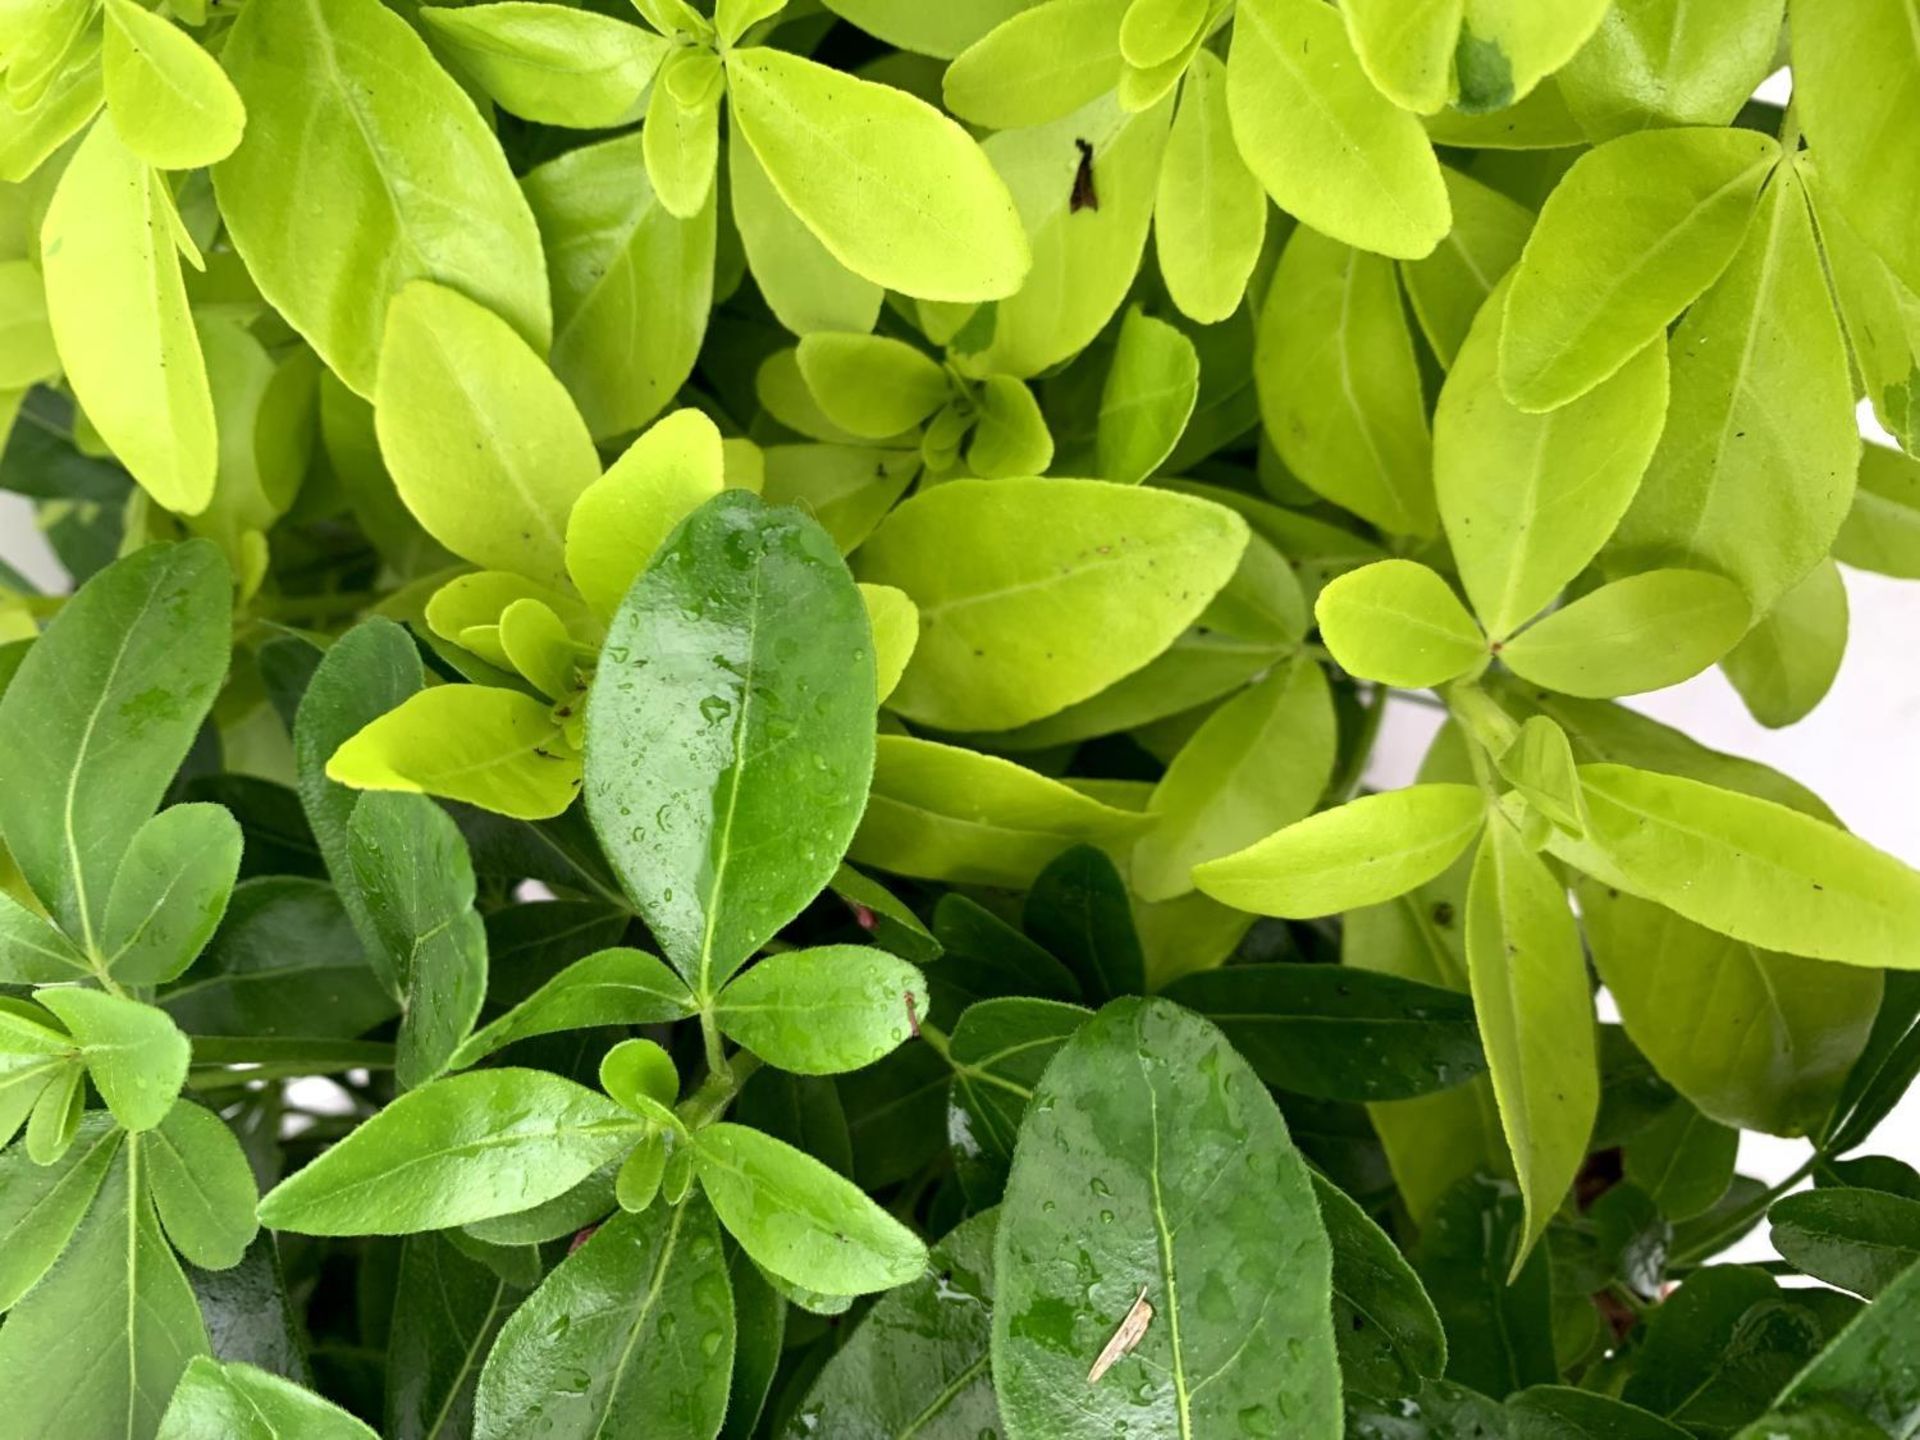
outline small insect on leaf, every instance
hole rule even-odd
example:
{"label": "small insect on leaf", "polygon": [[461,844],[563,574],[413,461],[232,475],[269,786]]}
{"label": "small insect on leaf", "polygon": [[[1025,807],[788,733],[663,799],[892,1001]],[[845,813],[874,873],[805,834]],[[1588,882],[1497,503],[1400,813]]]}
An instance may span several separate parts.
{"label": "small insect on leaf", "polygon": [[1088,1372],[1087,1383],[1092,1385],[1098,1382],[1111,1367],[1135,1348],[1144,1336],[1154,1316],[1154,1309],[1147,1299],[1147,1287],[1143,1285],[1135,1301],[1099,1354]]}
{"label": "small insect on leaf", "polygon": [[1099,210],[1099,203],[1094,181],[1093,167],[1094,149],[1090,142],[1082,138],[1076,138],[1074,142],[1079,152],[1080,156],[1070,195],[1069,213],[1076,213],[1084,209]]}

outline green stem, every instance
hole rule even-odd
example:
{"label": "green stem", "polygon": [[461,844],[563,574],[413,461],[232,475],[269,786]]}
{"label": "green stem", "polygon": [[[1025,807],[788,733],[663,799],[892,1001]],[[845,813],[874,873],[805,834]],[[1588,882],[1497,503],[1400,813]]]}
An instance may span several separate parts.
{"label": "green stem", "polygon": [[718,1119],[737,1095],[747,1080],[761,1065],[760,1057],[743,1050],[735,1053],[730,1062],[723,1058],[718,1068],[712,1070],[697,1091],[677,1108],[676,1112],[689,1130],[699,1129]]}
{"label": "green stem", "polygon": [[938,1027],[927,1021],[923,1020],[918,1023],[918,1037],[924,1042],[949,1064],[953,1064],[947,1035]]}
{"label": "green stem", "polygon": [[1801,138],[1801,125],[1797,105],[1797,94],[1790,99],[1783,116],[1779,141],[1783,154],[1790,158],[1798,151]]}

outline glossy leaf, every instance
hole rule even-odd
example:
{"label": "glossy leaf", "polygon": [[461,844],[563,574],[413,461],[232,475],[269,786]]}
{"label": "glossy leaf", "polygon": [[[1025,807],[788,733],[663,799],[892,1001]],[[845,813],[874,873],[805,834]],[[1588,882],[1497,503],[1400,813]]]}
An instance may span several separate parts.
{"label": "glossy leaf", "polygon": [[1418,1390],[1423,1378],[1437,1379],[1445,1370],[1448,1346],[1441,1320],[1408,1261],[1355,1201],[1317,1173],[1312,1177],[1315,1195],[1333,1253],[1333,1320],[1346,1396],[1398,1397]]}
{"label": "glossy leaf", "polygon": [[1876,1304],[1863,1311],[1791,1380],[1778,1399],[1785,1406],[1815,1406],[1823,1402],[1851,1406],[1890,1433],[1910,1424],[1920,1401],[1920,1367],[1915,1364],[1916,1341],[1909,1319],[1915,1294],[1920,1294],[1920,1266],[1909,1267]]}
{"label": "glossy leaf", "polygon": [[44,1166],[33,1163],[22,1145],[0,1152],[0,1223],[4,1223],[9,1242],[0,1258],[0,1312],[12,1307],[48,1272],[68,1245],[99,1192],[126,1134],[101,1111],[83,1119],[79,1139],[56,1163]]}
{"label": "glossy leaf", "polygon": [[661,1024],[694,1014],[694,1004],[684,982],[656,958],[632,949],[608,949],[591,954],[566,967],[521,1002],[462,1042],[449,1061],[449,1068],[462,1069],[508,1045],[540,1035],[608,1025]]}
{"label": "glossy leaf", "polygon": [[158,1440],[222,1440],[226,1437],[245,1436],[250,1440],[368,1440],[376,1433],[346,1411],[278,1375],[241,1363],[223,1364],[205,1355],[190,1362],[169,1402],[158,1433]]}
{"label": "glossy leaf", "polygon": [[798,1074],[832,1074],[859,1069],[880,1059],[907,1038],[913,1016],[927,1013],[926,984],[915,967],[878,949],[859,946],[828,946],[768,956],[730,982],[718,997],[713,1016],[723,1032],[773,1066]]}
{"label": "glossy leaf", "polygon": [[1803,1272],[1870,1298],[1883,1293],[1897,1277],[1920,1261],[1920,1200],[1869,1189],[1835,1188],[1790,1195],[1776,1202],[1768,1212],[1773,1245],[1790,1263]]}

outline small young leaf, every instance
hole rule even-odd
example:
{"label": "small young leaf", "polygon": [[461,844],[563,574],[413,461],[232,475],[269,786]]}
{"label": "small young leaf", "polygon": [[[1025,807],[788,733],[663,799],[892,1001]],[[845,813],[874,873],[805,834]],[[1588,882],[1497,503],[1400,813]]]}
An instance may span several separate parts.
{"label": "small young leaf", "polygon": [[1226,66],[1213,52],[1202,47],[1187,68],[1162,164],[1155,204],[1155,250],[1168,293],[1183,314],[1204,325],[1227,319],[1239,306],[1260,255],[1266,232],[1268,209],[1266,193],[1239,153],[1231,125]]}
{"label": "small young leaf", "polygon": [[348,1412],[280,1376],[247,1364],[234,1362],[223,1364],[207,1356],[195,1357],[187,1367],[162,1417],[156,1440],[225,1440],[239,1436],[278,1440],[371,1440],[376,1433]]}
{"label": "small young leaf", "polygon": [[1489,650],[1486,638],[1445,581],[1429,567],[1407,560],[1388,560],[1365,566],[1333,580],[1321,592],[1314,607],[1326,644],[1336,660],[1355,675],[1403,688],[1437,687],[1482,666]]}
{"label": "small young leaf", "polygon": [[139,1137],[139,1158],[146,1168],[148,1187],[167,1237],[190,1262],[204,1269],[223,1270],[237,1265],[259,1229],[255,1214],[258,1191],[247,1158],[232,1130],[216,1114],[186,1099],[176,1102],[153,1133]]}
{"label": "small young leaf", "polygon": [[858,1070],[884,1057],[906,1039],[918,1016],[929,1014],[925,980],[915,967],[876,948],[838,945],[778,954],[765,958],[730,982],[720,995],[713,1016],[723,1032],[768,1063],[792,1073],[819,1075]]}
{"label": "small young leaf", "polygon": [[463,1069],[512,1043],[540,1035],[612,1025],[662,1024],[690,1016],[695,1008],[684,982],[656,958],[632,949],[609,949],[592,954],[566,967],[527,998],[464,1041],[449,1061],[449,1069]]}
{"label": "small young leaf", "polygon": [[1045,473],[1054,459],[1054,441],[1039,405],[1027,384],[1010,376],[991,375],[982,380],[977,398],[978,414],[966,451],[967,466],[978,476],[993,479],[1033,476]]}
{"label": "small young leaf", "polygon": [[140,827],[121,862],[109,894],[102,940],[108,969],[121,984],[156,985],[177,977],[201,953],[228,908],[242,856],[242,830],[229,812],[216,804],[190,804],[170,807]]}
{"label": "small young leaf", "polygon": [[671,45],[656,33],[600,14],[532,0],[502,0],[468,7],[422,6],[418,13],[427,30],[504,110],[534,121],[586,129],[615,127],[637,118],[638,103]]}
{"label": "small young leaf", "polygon": [[1096,438],[1097,467],[1102,478],[1122,484],[1136,484],[1154,473],[1175,448],[1193,412],[1200,380],[1200,361],[1192,343],[1178,329],[1135,308],[1125,316],[1101,397]]}
{"label": "small young leaf", "polygon": [[223,160],[240,142],[246,118],[241,99],[217,61],[175,25],[129,0],[106,0],[103,74],[108,110],[123,141],[141,160],[161,170],[193,170]]}
{"label": "small young leaf", "polygon": [[940,365],[904,341],[870,335],[816,333],[802,336],[797,353],[798,366],[816,403],[833,423],[862,439],[880,440],[895,436],[923,422],[949,398],[949,382]]}
{"label": "small young leaf", "polygon": [[36,998],[61,1019],[76,1042],[90,1078],[116,1119],[129,1131],[146,1131],[159,1125],[172,1106],[184,1082],[190,1058],[190,1043],[164,1011],[131,999],[98,991],[62,988],[38,991]]}

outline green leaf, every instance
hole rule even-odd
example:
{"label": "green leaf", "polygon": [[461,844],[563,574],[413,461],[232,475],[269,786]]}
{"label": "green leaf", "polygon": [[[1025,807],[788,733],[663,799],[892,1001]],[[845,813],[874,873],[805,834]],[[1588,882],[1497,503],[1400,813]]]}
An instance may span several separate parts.
{"label": "green leaf", "polygon": [[995,479],[1039,475],[1048,469],[1054,459],[1054,442],[1040,407],[1028,385],[1010,376],[991,375],[982,380],[977,397],[978,414],[966,451],[967,466],[978,476]]}
{"label": "green leaf", "polygon": [[917,1277],[926,1266],[926,1251],[920,1240],[849,1181],[802,1152],[757,1131],[732,1123],[717,1123],[695,1131],[692,1146],[695,1171],[721,1222],[759,1266],[795,1285],[833,1295],[854,1295],[892,1288]]}
{"label": "green leaf", "polygon": [[1807,1274],[1870,1298],[1883,1294],[1902,1273],[1920,1263],[1920,1200],[1869,1189],[1831,1188],[1791,1195],[1774,1203],[1768,1213],[1773,1245],[1793,1266]]}
{"label": "green leaf", "polygon": [[1768,949],[1875,968],[1912,969],[1916,963],[1905,938],[1920,919],[1920,874],[1845,832],[1777,804],[1686,779],[1614,764],[1590,764],[1579,767],[1591,825],[1582,841],[1557,832],[1548,843],[1553,855],[1607,885],[1667,906],[1699,925]]}
{"label": "green leaf", "polygon": [[392,1324],[388,1340],[385,1433],[394,1440],[433,1440],[471,1425],[474,1393],[482,1362],[518,1296],[495,1273],[464,1255],[442,1236],[430,1233],[409,1237],[402,1245]]}
{"label": "green leaf", "polygon": [[930,9],[916,0],[836,0],[827,8],[888,43],[922,55],[950,59],[1008,17],[1029,6],[1034,0],[963,0],[957,4]]}
{"label": "green leaf", "polygon": [[1726,1194],[1733,1178],[1740,1131],[1710,1119],[1689,1102],[1681,1101],[1669,1107],[1659,1118],[1633,1136],[1625,1149],[1625,1177],[1645,1191],[1668,1219],[1679,1222],[1708,1213]]}
{"label": "green leaf", "polygon": [[684,982],[660,961],[640,951],[620,948],[598,951],[567,966],[527,998],[468,1038],[449,1059],[449,1069],[464,1069],[508,1045],[534,1036],[611,1025],[663,1024],[690,1016],[696,1008]]}
{"label": "green leaf", "polygon": [[924,491],[890,514],[859,551],[859,579],[902,589],[920,609],[921,638],[888,707],[920,723],[958,730],[1007,730],[1089,698],[1165,650],[1225,584],[1246,544],[1246,524],[1225,508],[1169,492],[1083,480],[959,480]]}
{"label": "green leaf", "polygon": [[1781,1392],[1778,1402],[1787,1407],[1812,1407],[1825,1403],[1851,1406],[1891,1435],[1909,1427],[1920,1402],[1920,1341],[1910,1321],[1916,1299],[1920,1294],[1920,1266],[1912,1266],[1882,1294],[1878,1302],[1862,1310]]}
{"label": "green leaf", "polygon": [[1168,141],[1155,202],[1155,238],[1158,263],[1169,294],[1183,314],[1204,325],[1228,319],[1239,306],[1264,244],[1268,214],[1266,194],[1236,147],[1230,114],[1226,65],[1210,51],[1202,47],[1187,68]]}
{"label": "green leaf", "polygon": [[1345,1394],[1397,1398],[1419,1390],[1422,1379],[1438,1379],[1448,1360],[1446,1338],[1440,1318],[1411,1266],[1391,1240],[1353,1199],[1317,1173],[1312,1175],[1314,1193],[1332,1250],[1333,1325]]}
{"label": "green leaf", "polygon": [[[993,1371],[1007,1432],[1014,1438],[1109,1433],[1116,1418],[1138,1426],[1146,1414],[1166,1434],[1210,1434],[1292,1426],[1304,1434],[1331,1434],[1339,1423],[1339,1375],[1329,1305],[1332,1257],[1305,1165],[1270,1097],[1216,1029],[1167,1001],[1127,999],[1110,1005],[1080,1030],[1049,1066],[1022,1126],[996,1241]],[[1155,1312],[1135,1345],[1091,1383],[1088,1370],[1142,1296]]]}
{"label": "green leaf", "polygon": [[1514,1440],[1681,1440],[1688,1432],[1649,1413],[1600,1393],[1559,1385],[1535,1385],[1507,1399],[1507,1408]]}
{"label": "green leaf", "polygon": [[798,336],[816,332],[864,333],[872,329],[883,298],[882,288],[857,275],[840,263],[799,219],[775,189],[749,145],[733,144],[728,147],[729,201],[749,267],[763,296],[781,324]]}
{"label": "green leaf", "polygon": [[948,1128],[955,1141],[955,1155],[970,1196],[978,1185],[996,1198],[1004,1187],[1024,1114],[1045,1069],[1064,1043],[1091,1017],[1081,1006],[1018,996],[982,1000],[967,1006],[952,1029],[947,1059],[953,1068]]}
{"label": "green leaf", "polygon": [[1417,119],[1399,108],[1368,81],[1338,14],[1313,0],[1254,0],[1238,9],[1227,66],[1229,108],[1241,155],[1282,209],[1331,239],[1384,255],[1415,260],[1431,252],[1449,229],[1449,209],[1439,165]]}
{"label": "green leaf", "polygon": [[[1435,529],[1431,445],[1418,366],[1392,263],[1300,226],[1288,240],[1261,314],[1255,373],[1267,435],[1289,470],[1312,490],[1393,534],[1428,535]],[[1319,0],[1283,0],[1316,6]]]}
{"label": "green leaf", "polygon": [[580,761],[565,741],[563,725],[548,705],[517,690],[478,685],[440,685],[416,693],[345,740],[326,762],[326,779],[356,789],[432,795],[464,801],[497,813],[524,819],[546,819],[568,809],[581,784]]}
{"label": "green leaf", "polygon": [[90,1078],[116,1119],[129,1131],[146,1131],[160,1124],[181,1089],[190,1059],[190,1043],[164,1011],[138,1001],[97,991],[65,988],[38,991],[36,998],[62,1020],[77,1044]]}
{"label": "green leaf", "polygon": [[[1753,131],[1729,129],[1652,130],[1612,141],[1580,157],[1547,200],[1508,292],[1500,349],[1500,379],[1507,396],[1523,411],[1545,412],[1582,396],[1638,354],[1729,267],[1749,228],[1756,195],[1780,155],[1777,143]],[[1635,195],[1631,207],[1617,203],[1621,192]]]}
{"label": "green leaf", "polygon": [[1608,548],[1615,569],[1680,564],[1715,570],[1742,583],[1756,614],[1762,613],[1823,559],[1847,513],[1860,448],[1845,348],[1824,278],[1801,183],[1792,168],[1782,168],[1766,191],[1746,243],[1727,272],[1690,312],[1673,338],[1672,398],[1668,426],[1637,498]]}
{"label": "green leaf", "polygon": [[1060,118],[1114,89],[1121,77],[1120,27],[1129,0],[1054,0],[1044,4],[1022,6],[959,53],[944,72],[941,95],[948,110],[971,123],[995,130],[1042,125]]}
{"label": "green leaf", "polygon": [[8,1400],[8,1423],[24,1435],[73,1435],[115,1440],[152,1440],[167,1399],[192,1358],[207,1352],[207,1336],[194,1295],[161,1232],[146,1193],[134,1144],[128,1144],[115,1156],[98,1195],[59,1261],[12,1311],[0,1334],[0,1370]]}
{"label": "green leaf", "polygon": [[1176,327],[1134,308],[1124,318],[1100,400],[1096,441],[1097,467],[1102,479],[1132,485],[1152,475],[1174,450],[1192,414],[1198,394],[1201,366],[1194,345]]}
{"label": "green leaf", "polygon": [[1100,1000],[1141,993],[1145,985],[1144,962],[1125,884],[1113,861],[1097,847],[1081,843],[1061,853],[1034,879],[1022,912],[1022,926],[1030,936],[1064,963],[1086,993]]}
{"label": "green leaf", "polygon": [[452,288],[416,281],[399,292],[389,310],[375,408],[381,450],[406,505],[435,539],[475,564],[508,570],[552,586],[565,581],[564,540],[567,516],[575,501],[598,477],[598,459],[586,428],[561,385],[507,323]]}
{"label": "green leaf", "polygon": [[1465,0],[1462,32],[1456,58],[1459,108],[1470,112],[1502,109],[1530,93],[1541,80],[1559,69],[1580,50],[1611,6],[1604,0]]}
{"label": "green leaf", "polygon": [[1659,338],[1587,394],[1546,414],[1529,414],[1509,402],[1498,383],[1497,360],[1507,290],[1497,286],[1468,333],[1443,386],[1434,421],[1434,484],[1442,519],[1468,596],[1491,637],[1503,641],[1542,609],[1594,559],[1631,502],[1659,440],[1667,410],[1667,350]]}
{"label": "green leaf", "polygon": [[1696,1272],[1653,1312],[1644,1332],[1640,1360],[1622,1392],[1622,1399],[1668,1417],[1683,1426],[1726,1432],[1756,1416],[1818,1346],[1822,1328],[1812,1312],[1792,1304],[1768,1275],[1745,1266],[1713,1266]]}
{"label": "green leaf", "polygon": [[639,102],[671,44],[651,31],[597,13],[526,0],[462,7],[422,6],[418,13],[427,30],[504,110],[546,124],[592,129],[618,126],[638,118]]}
{"label": "green leaf", "polygon": [[1391,0],[1356,0],[1342,9],[1348,34],[1366,76],[1381,93],[1404,109],[1428,115],[1442,108],[1451,97],[1454,53],[1459,40],[1463,8],[1462,0],[1422,0],[1404,5]]}
{"label": "green leaf", "polygon": [[1544,715],[1535,715],[1522,724],[1512,743],[1498,754],[1495,763],[1501,775],[1512,783],[1533,810],[1544,816],[1549,822],[1576,835],[1584,833],[1586,820],[1575,759],[1566,732]]}
{"label": "green leaf", "polygon": [[801,336],[796,359],[812,396],[831,422],[860,439],[885,440],[922,423],[949,398],[949,381],[941,365],[904,341],[875,335],[815,333]]}
{"label": "green leaf", "polygon": [[627,597],[613,623],[589,700],[588,813],[625,885],[665,952],[703,1000],[826,885],[864,806],[873,754],[874,672],[865,605],[825,531],[797,512],[766,507],[752,495],[730,491],[708,502],[680,527]]}
{"label": "green leaf", "polygon": [[77,979],[89,969],[87,959],[53,925],[6,894],[0,893],[0,981],[10,984],[42,984]]}
{"label": "green leaf", "polygon": [[1459,1181],[1443,1195],[1422,1232],[1417,1261],[1420,1276],[1442,1320],[1448,1344],[1447,1378],[1486,1393],[1505,1395],[1523,1386],[1557,1381],[1550,1310],[1551,1292],[1547,1254],[1539,1250],[1523,1261],[1523,1205],[1512,1183],[1477,1176]]}
{"label": "green leaf", "polygon": [[827,1435],[911,1435],[928,1440],[974,1440],[988,1429],[1000,1434],[1000,1418],[989,1371],[995,1215],[987,1212],[963,1221],[934,1246],[929,1257],[929,1273],[882,1297],[821,1369],[795,1410],[795,1426]]}
{"label": "green leaf", "polygon": [[772,955],[733,979],[719,995],[713,1014],[720,1030],[768,1063],[795,1074],[834,1074],[860,1069],[884,1057],[907,1038],[911,1017],[928,1013],[925,981],[915,967],[881,950],[860,946],[834,945]]}
{"label": "green leaf", "polygon": [[1920,179],[1913,157],[1894,138],[1910,132],[1920,111],[1920,90],[1913,81],[1920,54],[1910,7],[1902,0],[1847,0],[1823,6],[1793,0],[1789,7],[1796,98],[1801,101],[1802,118],[1829,187],[1850,224],[1912,289],[1920,289],[1920,247],[1916,247],[1915,183]]}
{"label": "green leaf", "polygon": [[385,958],[377,968],[393,976],[402,1007],[396,1058],[396,1075],[402,1087],[417,1088],[443,1072],[478,1017],[487,989],[486,933],[474,905],[475,882],[467,847],[452,819],[432,801],[413,795],[374,792],[360,798],[350,824],[349,859]]}
{"label": "green leaf", "polygon": [[613,1102],[562,1077],[538,1071],[507,1068],[451,1076],[401,1096],[266,1195],[258,1208],[262,1224],[305,1235],[404,1234],[440,1229],[525,1210],[557,1196],[631,1146],[643,1124]]}
{"label": "green leaf", "polygon": [[106,0],[103,75],[107,106],[117,132],[143,162],[163,170],[192,170],[223,160],[240,142],[246,118],[241,99],[217,61],[175,25],[129,0]]}
{"label": "green leaf", "polygon": [[1434,688],[1484,666],[1489,643],[1447,583],[1430,568],[1409,560],[1387,560],[1368,565],[1335,579],[1322,589],[1314,607],[1324,640],[1336,660],[1352,674],[1403,688]]}
{"label": "green leaf", "polygon": [[244,1363],[222,1363],[201,1355],[188,1365],[162,1419],[157,1440],[221,1440],[242,1435],[252,1440],[371,1440],[375,1433],[351,1414],[280,1376]]}
{"label": "green leaf", "polygon": [[1589,135],[1598,140],[1660,125],[1728,125],[1775,64],[1784,10],[1783,0],[1745,0],[1696,12],[1682,0],[1642,0],[1638,4],[1610,7],[1587,46],[1556,74],[1568,105]]}
{"label": "green leaf", "polygon": [[143,824],[133,837],[110,888],[102,938],[107,968],[121,984],[155,985],[175,978],[201,953],[226,911],[239,869],[243,840],[241,828],[226,809],[209,803],[173,806]]}
{"label": "green leaf", "polygon": [[1825,697],[1838,674],[1849,632],[1847,592],[1837,567],[1830,558],[1819,563],[1804,579],[1783,594],[1722,662],[1723,669],[1754,717],[1769,728],[1784,727],[1805,718]]}
{"label": "green leaf", "polygon": [[44,1166],[33,1163],[22,1146],[0,1152],[0,1221],[9,1240],[0,1257],[0,1313],[18,1303],[60,1258],[95,1199],[126,1134],[102,1112],[94,1112],[82,1120],[79,1140],[54,1164]]}
{"label": "green leaf", "polygon": [[1463,784],[1418,784],[1403,789],[1366,796],[1298,822],[1235,854],[1195,867],[1194,878],[1199,890],[1227,904],[1256,913],[1302,918],[1345,911],[1386,901],[1440,875],[1465,849],[1485,824],[1484,800],[1475,788]]}
{"label": "green leaf", "polygon": [[1392,975],[1326,965],[1234,965],[1182,976],[1164,994],[1216,1024],[1265,1083],[1290,1092],[1330,1100],[1377,1101],[1409,1098],[1468,1081],[1486,1069],[1471,1003],[1464,994]]}
{"label": "green leaf", "polygon": [[771,504],[792,506],[812,516],[824,527],[843,555],[859,547],[904,492],[920,470],[919,452],[845,445],[799,444],[770,446],[764,453],[767,473],[762,497]]}
{"label": "green leaf", "polygon": [[1579,934],[1562,883],[1524,844],[1514,826],[1497,819],[1489,827],[1475,861],[1467,901],[1467,958],[1473,997],[1502,1124],[1524,1200],[1524,1227],[1509,1278],[1514,1279],[1568,1192],[1584,1160],[1599,1102],[1599,1070],[1593,1030],[1593,1010]]}
{"label": "green leaf", "polygon": [[646,177],[642,135],[637,132],[577,148],[530,171],[522,183],[546,252],[553,293],[554,337],[550,362],[595,437],[615,436],[641,427],[666,407],[691,371],[707,327],[715,270],[716,208],[712,203],[691,219],[678,219],[664,207]]}
{"label": "green leaf", "polygon": [[1178,753],[1157,785],[1149,809],[1155,823],[1134,848],[1129,878],[1136,892],[1147,901],[1170,900],[1193,889],[1192,867],[1236,851],[1312,812],[1331,779],[1336,747],[1335,711],[1324,674],[1312,660],[1298,659],[1281,666],[1212,712]]}
{"label": "green leaf", "polygon": [[486,1361],[475,1397],[474,1435],[482,1440],[547,1434],[559,1440],[625,1432],[668,1440],[712,1440],[724,1416],[735,1341],[734,1304],[717,1227],[707,1204],[697,1199],[676,1208],[657,1205],[642,1215],[617,1214],[558,1266],[507,1322]]}
{"label": "green leaf", "polygon": [[39,236],[49,322],[68,383],[105,443],[159,506],[187,515],[206,509],[214,491],[217,451],[214,410],[204,357],[190,311],[174,238],[175,214],[167,182],[123,144],[113,123],[96,123],[61,175]]}
{"label": "green leaf", "polygon": [[779,50],[753,48],[731,50],[725,60],[732,121],[782,198],[836,260],[877,285],[924,299],[962,301],[997,299],[1015,293],[1032,260],[1011,199],[978,148],[958,125],[906,92],[862,80]]}
{"label": "green leaf", "polygon": [[1602,698],[1661,689],[1693,677],[1726,653],[1747,633],[1750,611],[1738,585],[1716,574],[1698,570],[1663,569],[1630,576],[1595,589],[1533,624],[1500,648],[1500,658],[1521,678],[1568,695]]}
{"label": "green leaf", "polygon": [[[37,1165],[50,1165],[59,1161],[75,1142],[84,1112],[86,1096],[84,1066],[60,1060],[50,1079],[38,1085],[38,1093],[26,1121],[24,1145],[29,1158]],[[44,1067],[36,1065],[24,1068],[14,1068],[9,1078],[17,1082],[25,1075],[30,1076]],[[19,1121],[13,1118],[10,1125],[17,1126]]]}
{"label": "green leaf", "polygon": [[259,1228],[254,1214],[259,1191],[239,1140],[218,1115],[190,1101],[177,1101],[152,1135],[138,1138],[139,1156],[147,1167],[147,1185],[168,1238],[191,1263],[204,1269],[225,1270],[238,1264]]}
{"label": "green leaf", "polygon": [[1902,445],[1913,444],[1920,435],[1920,393],[1913,384],[1915,368],[1920,368],[1920,298],[1854,230],[1823,185],[1815,156],[1802,152],[1794,165],[1813,205],[1820,244],[1859,378],[1881,425]]}
{"label": "green leaf", "polygon": [[642,137],[643,158],[652,188],[667,212],[681,219],[692,219],[704,210],[714,192],[718,161],[720,96],[723,83],[719,57],[700,47],[675,48],[662,64],[657,84],[652,87]]}
{"label": "green leaf", "polygon": [[[247,110],[246,139],[215,171],[216,194],[230,236],[261,292],[348,385],[362,396],[373,396],[389,301],[411,280],[430,279],[453,287],[504,318],[528,342],[544,350],[552,323],[538,230],[491,132],[468,98],[402,17],[374,0],[270,0],[241,14],[221,55]],[[326,146],[303,143],[316,134],[334,137]]]}
{"label": "green leaf", "polygon": [[1858,481],[1851,508],[1833,545],[1833,558],[1848,566],[1902,578],[1920,578],[1920,461],[1879,445],[1865,444],[1862,451]]}
{"label": "green leaf", "polygon": [[1534,222],[1532,213],[1507,195],[1454,169],[1443,168],[1454,225],[1439,247],[1422,260],[1400,263],[1400,275],[1413,312],[1430,347],[1443,366],[1452,367],[1474,321],[1496,285],[1519,260]]}

